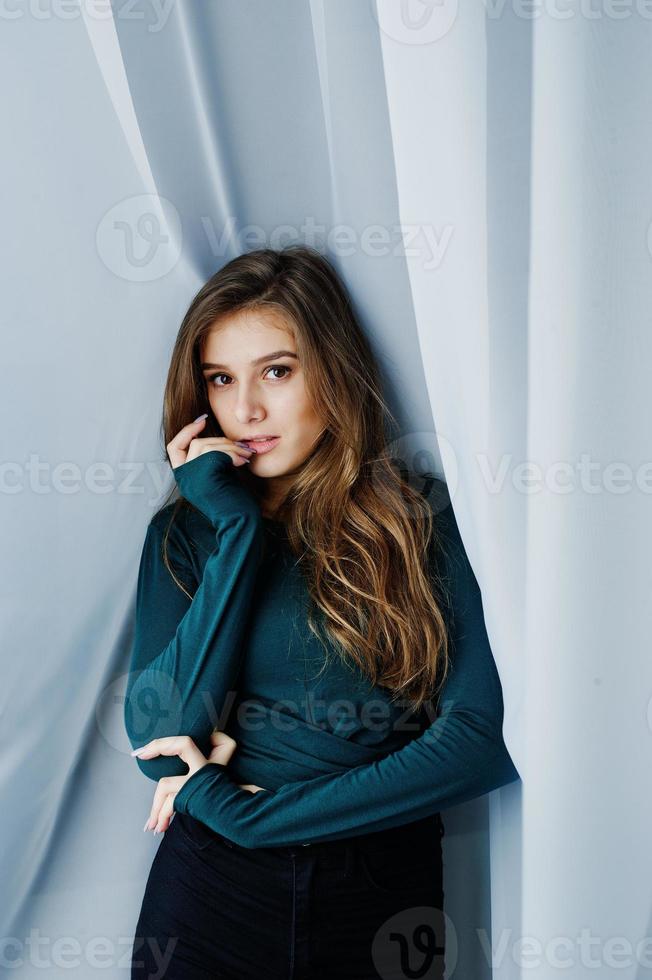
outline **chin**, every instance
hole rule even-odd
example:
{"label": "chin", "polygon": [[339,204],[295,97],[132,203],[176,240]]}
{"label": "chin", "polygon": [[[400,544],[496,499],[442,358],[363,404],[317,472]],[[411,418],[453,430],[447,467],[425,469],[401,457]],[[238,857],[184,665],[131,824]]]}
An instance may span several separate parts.
{"label": "chin", "polygon": [[250,467],[253,472],[260,473],[264,472],[265,476],[277,476],[286,471],[287,467],[281,462],[276,461],[267,458],[267,454],[256,458],[252,453]]}
{"label": "chin", "polygon": [[266,478],[281,477],[296,472],[298,468],[302,465],[303,460],[297,462],[291,461],[285,461],[278,459],[272,459],[273,451],[268,454],[265,454],[256,459],[252,455],[252,462],[250,465],[251,472],[259,476]]}

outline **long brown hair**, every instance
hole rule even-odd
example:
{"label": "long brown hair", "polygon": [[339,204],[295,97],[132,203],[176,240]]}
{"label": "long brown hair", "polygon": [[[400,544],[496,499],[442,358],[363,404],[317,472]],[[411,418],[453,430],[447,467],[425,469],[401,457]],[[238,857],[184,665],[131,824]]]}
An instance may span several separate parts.
{"label": "long brown hair", "polygon": [[[165,445],[191,420],[206,412],[209,416],[200,437],[223,436],[211,409],[200,365],[201,344],[223,314],[271,309],[282,314],[295,342],[308,393],[325,429],[314,451],[301,468],[278,511],[287,528],[287,540],[306,577],[309,594],[332,646],[349,666],[354,665],[375,685],[383,686],[417,711],[442,687],[449,665],[446,622],[437,597],[445,595],[430,571],[429,555],[436,533],[430,503],[398,475],[386,447],[396,423],[383,398],[377,364],[345,288],[332,265],[319,251],[299,244],[277,250],[265,248],[245,253],[228,262],[201,287],[188,308],[175,341],[165,390],[162,428]],[[260,500],[262,480],[243,466],[234,470]],[[307,625],[323,643],[324,639],[311,609]],[[179,587],[190,594],[174,573],[164,543],[165,560]],[[192,506],[180,497],[172,511],[171,526],[181,506]]]}

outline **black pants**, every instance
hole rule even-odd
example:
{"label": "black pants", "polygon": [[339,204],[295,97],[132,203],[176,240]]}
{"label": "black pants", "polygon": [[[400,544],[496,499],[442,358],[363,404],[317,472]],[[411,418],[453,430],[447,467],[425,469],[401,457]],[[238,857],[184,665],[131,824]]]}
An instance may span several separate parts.
{"label": "black pants", "polygon": [[313,980],[357,980],[416,977],[426,980],[441,980],[444,974],[444,930],[441,838],[444,832],[440,815],[389,830],[341,840],[293,847],[247,849],[236,845],[186,814],[176,814],[160,843],[149,874],[132,950],[131,980]]}

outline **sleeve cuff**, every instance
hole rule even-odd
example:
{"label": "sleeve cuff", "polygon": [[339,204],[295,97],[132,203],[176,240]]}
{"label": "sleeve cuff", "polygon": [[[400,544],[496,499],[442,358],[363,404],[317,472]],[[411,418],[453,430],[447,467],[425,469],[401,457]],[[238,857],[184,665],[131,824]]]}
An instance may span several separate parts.
{"label": "sleeve cuff", "polygon": [[227,767],[219,763],[209,762],[199,769],[189,777],[179,791],[175,794],[173,808],[175,812],[185,813],[194,816],[189,808],[189,803],[196,790],[207,781],[213,782],[217,779],[226,779],[230,780],[226,772]]}

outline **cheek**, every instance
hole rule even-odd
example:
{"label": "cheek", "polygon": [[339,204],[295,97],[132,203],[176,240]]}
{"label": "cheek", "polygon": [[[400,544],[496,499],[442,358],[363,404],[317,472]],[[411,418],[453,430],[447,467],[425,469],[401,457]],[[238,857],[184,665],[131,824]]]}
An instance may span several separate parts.
{"label": "cheek", "polygon": [[224,415],[224,403],[217,393],[209,388],[207,392],[208,403],[215,418],[220,424],[220,414]]}
{"label": "cheek", "polygon": [[300,411],[300,419],[304,427],[311,432],[321,427],[320,419],[308,399],[305,399]]}
{"label": "cheek", "polygon": [[281,392],[279,392],[279,398],[275,405],[275,410],[279,412],[284,419],[292,420],[296,423],[307,424],[311,424],[313,419],[314,415],[311,405],[306,395],[305,388],[301,383],[293,386],[289,385]]}

